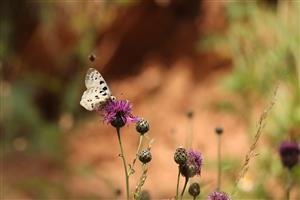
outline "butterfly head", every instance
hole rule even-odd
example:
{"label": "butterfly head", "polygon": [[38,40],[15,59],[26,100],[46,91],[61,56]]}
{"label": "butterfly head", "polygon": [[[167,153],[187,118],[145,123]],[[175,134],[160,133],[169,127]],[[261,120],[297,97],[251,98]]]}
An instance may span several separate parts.
{"label": "butterfly head", "polygon": [[117,98],[114,96],[110,96],[110,100],[115,101]]}

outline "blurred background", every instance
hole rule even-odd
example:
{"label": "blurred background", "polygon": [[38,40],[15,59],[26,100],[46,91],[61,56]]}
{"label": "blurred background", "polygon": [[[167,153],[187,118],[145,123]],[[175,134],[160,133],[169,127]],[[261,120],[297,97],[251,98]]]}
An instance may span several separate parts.
{"label": "blurred background", "polygon": [[[270,113],[256,151],[258,155],[250,164],[249,170],[238,186],[236,199],[283,199],[287,172],[281,165],[277,150],[282,140],[300,140],[300,2],[296,0],[225,1],[217,0],[140,0],[74,1],[0,1],[0,39],[1,102],[0,119],[1,171],[1,199],[111,199],[125,196],[122,164],[118,156],[119,150],[115,130],[103,122],[101,116],[85,110],[78,104],[85,89],[84,78],[87,68],[93,67],[99,70],[108,83],[116,98],[130,100],[133,104],[133,113],[149,120],[151,129],[146,140],[154,139],[151,162],[144,189],[148,191],[153,199],[175,197],[177,166],[173,160],[173,154],[176,148],[190,143],[193,148],[201,152],[204,158],[202,175],[192,179],[201,183],[201,200],[216,188],[217,174],[217,138],[214,132],[215,127],[223,127],[222,144],[222,190],[229,193],[235,189],[235,182],[254,135],[259,117],[270,101],[275,88],[279,85],[275,106]],[[128,162],[134,158],[138,137],[133,124],[121,130]],[[300,170],[298,165],[293,171],[294,185],[291,194],[293,199],[299,199]],[[138,169],[130,183],[133,190],[139,177]],[[89,54],[94,54],[97,58],[92,64],[89,60]],[[193,118],[187,118],[187,112],[193,112]]]}

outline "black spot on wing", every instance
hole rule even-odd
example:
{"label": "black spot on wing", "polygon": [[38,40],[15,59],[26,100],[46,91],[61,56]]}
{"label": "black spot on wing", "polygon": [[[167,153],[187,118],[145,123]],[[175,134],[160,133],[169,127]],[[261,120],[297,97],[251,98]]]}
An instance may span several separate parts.
{"label": "black spot on wing", "polygon": [[104,91],[107,90],[107,87],[106,86],[104,87],[103,88]]}
{"label": "black spot on wing", "polygon": [[104,84],[104,81],[102,79],[99,83],[101,84],[99,85]]}

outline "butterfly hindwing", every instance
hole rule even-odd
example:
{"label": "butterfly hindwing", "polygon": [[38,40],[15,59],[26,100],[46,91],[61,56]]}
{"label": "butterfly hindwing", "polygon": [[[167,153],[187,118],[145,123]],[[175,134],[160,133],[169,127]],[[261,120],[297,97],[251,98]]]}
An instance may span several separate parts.
{"label": "butterfly hindwing", "polygon": [[84,108],[91,111],[97,109],[99,106],[104,104],[111,96],[111,92],[103,77],[101,75],[96,69],[90,68],[87,72],[85,79],[85,84],[87,88],[87,89],[83,94],[80,103]]}
{"label": "butterfly hindwing", "polygon": [[106,92],[99,87],[92,87],[88,89],[83,93],[80,103],[86,109],[91,111],[96,109],[101,105],[105,103],[110,97],[110,94]]}

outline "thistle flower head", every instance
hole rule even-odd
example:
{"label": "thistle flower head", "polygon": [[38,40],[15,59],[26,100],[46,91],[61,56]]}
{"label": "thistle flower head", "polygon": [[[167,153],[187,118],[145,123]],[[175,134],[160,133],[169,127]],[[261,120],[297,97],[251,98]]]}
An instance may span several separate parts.
{"label": "thistle flower head", "polygon": [[200,153],[196,151],[190,150],[189,149],[187,156],[188,154],[186,163],[180,166],[180,171],[183,176],[188,177],[192,177],[196,175],[200,175],[201,173],[202,157]]}
{"label": "thistle flower head", "polygon": [[101,110],[104,116],[104,120],[108,123],[110,123],[114,126],[117,127],[121,127],[128,123],[135,122],[136,122],[140,119],[131,113],[132,111],[132,105],[129,101],[125,100],[114,100],[112,101],[108,101],[106,105],[101,108]]}
{"label": "thistle flower head", "polygon": [[282,142],[279,148],[279,153],[281,158],[282,164],[290,169],[294,166],[298,164],[299,160],[300,149],[299,148],[298,144],[294,142]]}
{"label": "thistle flower head", "polygon": [[190,150],[188,153],[188,160],[191,164],[195,165],[196,174],[200,175],[201,173],[202,157],[200,153],[196,151]]}
{"label": "thistle flower head", "polygon": [[227,194],[228,193],[222,192],[214,191],[216,192],[214,192],[209,195],[207,200],[230,200],[230,199]]}

